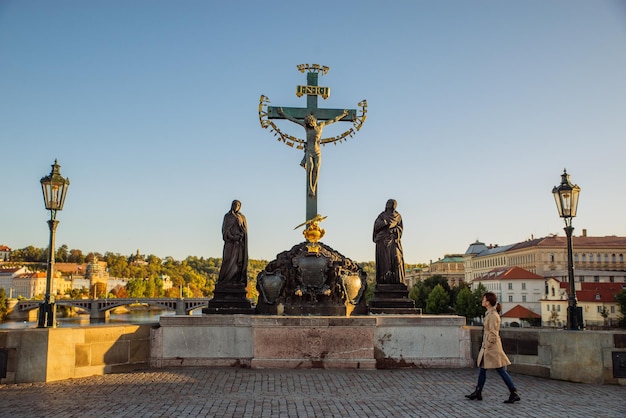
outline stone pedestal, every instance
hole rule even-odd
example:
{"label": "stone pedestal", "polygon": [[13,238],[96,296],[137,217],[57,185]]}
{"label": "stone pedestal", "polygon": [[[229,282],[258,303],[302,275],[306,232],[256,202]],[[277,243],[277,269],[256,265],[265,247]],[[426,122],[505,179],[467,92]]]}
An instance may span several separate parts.
{"label": "stone pedestal", "polygon": [[214,291],[214,297],[209,301],[208,306],[201,311],[205,314],[254,314],[255,311],[250,302],[246,297],[246,289],[244,284],[224,284],[220,285],[218,282]]}
{"label": "stone pedestal", "polygon": [[150,366],[154,368],[183,366],[192,367],[216,367],[285,368],[358,368],[362,369],[416,367],[440,367],[451,368],[472,366],[470,332],[463,317],[439,315],[393,315],[342,317],[273,316],[255,315],[192,315],[188,316],[161,316],[159,327],[152,330],[152,343],[150,353]]}
{"label": "stone pedestal", "polygon": [[420,313],[420,309],[416,308],[414,301],[408,298],[408,290],[405,284],[401,283],[387,284],[381,284],[377,284],[373,299],[369,303],[369,312],[372,314],[415,314]]}

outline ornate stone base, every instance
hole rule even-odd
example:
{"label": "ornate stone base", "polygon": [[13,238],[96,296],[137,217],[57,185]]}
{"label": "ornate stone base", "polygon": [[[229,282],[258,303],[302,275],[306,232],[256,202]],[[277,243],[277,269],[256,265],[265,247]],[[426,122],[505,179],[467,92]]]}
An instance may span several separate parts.
{"label": "ornate stone base", "polygon": [[257,288],[259,292],[259,298],[256,308],[257,314],[268,315],[333,316],[367,315],[364,294],[367,286],[365,273],[356,263],[319,241],[314,247],[311,243],[303,242],[277,255],[276,260],[271,261],[257,277]]}
{"label": "ornate stone base", "polygon": [[401,283],[397,283],[395,284],[377,284],[374,296],[369,303],[369,312],[372,314],[414,314],[421,313],[419,308],[416,308],[414,301],[408,298],[408,290],[405,284]]}
{"label": "ornate stone base", "polygon": [[246,297],[246,292],[245,285],[241,284],[234,284],[220,285],[218,284],[214,291],[214,297],[208,302],[208,307],[202,309],[203,314],[254,314],[255,311],[250,302]]}

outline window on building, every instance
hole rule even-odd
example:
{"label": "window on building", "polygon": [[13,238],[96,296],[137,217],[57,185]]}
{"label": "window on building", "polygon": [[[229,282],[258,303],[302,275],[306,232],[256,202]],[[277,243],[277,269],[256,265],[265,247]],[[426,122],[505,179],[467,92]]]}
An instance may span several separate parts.
{"label": "window on building", "polygon": [[579,282],[584,282],[585,280],[584,276],[579,276]]}
{"label": "window on building", "polygon": [[556,310],[555,305],[552,305],[552,311],[555,311]]}
{"label": "window on building", "polygon": [[526,283],[522,283],[522,290],[526,290]]}
{"label": "window on building", "polygon": [[547,304],[547,309],[548,313],[550,310],[550,306],[551,305]]}
{"label": "window on building", "polygon": [[555,289],[553,286],[551,289],[551,294],[554,298],[555,294]]}
{"label": "window on building", "polygon": [[608,263],[609,261],[609,257],[608,253],[605,253],[604,261]]}
{"label": "window on building", "polygon": [[594,282],[596,282],[596,283],[600,281],[600,277],[598,276],[594,276]]}
{"label": "window on building", "polygon": [[622,263],[624,262],[624,258],[623,254],[620,254],[619,257],[619,262]]}
{"label": "window on building", "polygon": [[613,263],[617,262],[616,261],[616,254],[612,254],[611,258]]}
{"label": "window on building", "polygon": [[508,290],[513,290],[513,285],[512,283],[508,283]]}
{"label": "window on building", "polygon": [[594,256],[591,252],[589,255],[589,260],[590,262],[594,262]]}
{"label": "window on building", "polygon": [[560,313],[561,308],[560,310],[561,306],[559,305],[557,305],[557,312],[558,310]]}
{"label": "window on building", "polygon": [[613,283],[614,281],[614,276],[609,276],[609,282]]}
{"label": "window on building", "polygon": [[526,295],[522,295],[522,302],[527,302],[527,298]]}
{"label": "window on building", "polygon": [[586,261],[586,255],[584,252],[582,255],[582,262],[585,263],[586,263],[587,259]]}
{"label": "window on building", "polygon": [[555,257],[553,253],[551,253],[550,256],[550,262],[553,263],[555,262]]}
{"label": "window on building", "polygon": [[513,297],[514,296],[510,295],[508,297],[508,302],[513,302]]}
{"label": "window on building", "polygon": [[597,306],[597,311],[598,313],[602,313],[602,308],[601,306]]}
{"label": "window on building", "polygon": [[611,314],[614,314],[615,312],[615,306],[611,306],[610,309]]}
{"label": "window on building", "polygon": [[579,258],[578,253],[575,253],[574,256],[574,262],[578,262],[579,260]]}

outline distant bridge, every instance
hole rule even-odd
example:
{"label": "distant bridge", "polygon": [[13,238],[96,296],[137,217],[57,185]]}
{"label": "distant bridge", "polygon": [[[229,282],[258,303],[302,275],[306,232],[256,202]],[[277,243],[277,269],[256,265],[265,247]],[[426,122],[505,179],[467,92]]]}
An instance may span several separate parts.
{"label": "distant bridge", "polygon": [[[123,306],[127,306],[139,304],[158,307],[169,310],[174,310],[177,315],[190,315],[193,310],[208,306],[209,298],[187,298],[183,299],[173,298],[113,298],[109,299],[58,299],[54,301],[58,305],[74,307],[78,308],[90,314],[90,320],[107,320],[111,310]],[[37,300],[22,300],[17,303],[13,310],[19,315],[28,314],[28,312],[39,308],[41,301]]]}

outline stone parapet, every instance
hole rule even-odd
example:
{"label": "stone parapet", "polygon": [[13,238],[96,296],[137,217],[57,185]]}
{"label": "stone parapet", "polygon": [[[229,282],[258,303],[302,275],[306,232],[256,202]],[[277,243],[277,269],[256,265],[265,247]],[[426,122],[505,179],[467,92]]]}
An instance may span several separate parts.
{"label": "stone parapet", "polygon": [[[626,385],[626,377],[619,376],[626,373],[626,365],[616,364],[615,357],[626,358],[626,331],[621,330],[603,331],[586,330],[582,331],[573,331],[561,329],[541,329],[537,328],[523,329],[503,328],[500,332],[504,350],[512,362],[508,369],[513,372],[541,377],[582,383]],[[471,326],[472,356],[475,360],[480,349],[482,328]]]}
{"label": "stone parapet", "polygon": [[132,325],[128,324],[70,328],[49,328],[0,331],[0,348],[8,353],[6,377],[0,379],[0,383],[27,383],[46,382],[147,368],[150,349],[150,325]]}
{"label": "stone parapet", "polygon": [[440,315],[434,316],[412,316],[408,315],[388,316],[376,316],[377,320],[375,334],[375,355],[377,363],[377,368],[398,368],[402,367],[425,368],[459,368],[472,366],[470,331],[465,326],[465,317]]}

